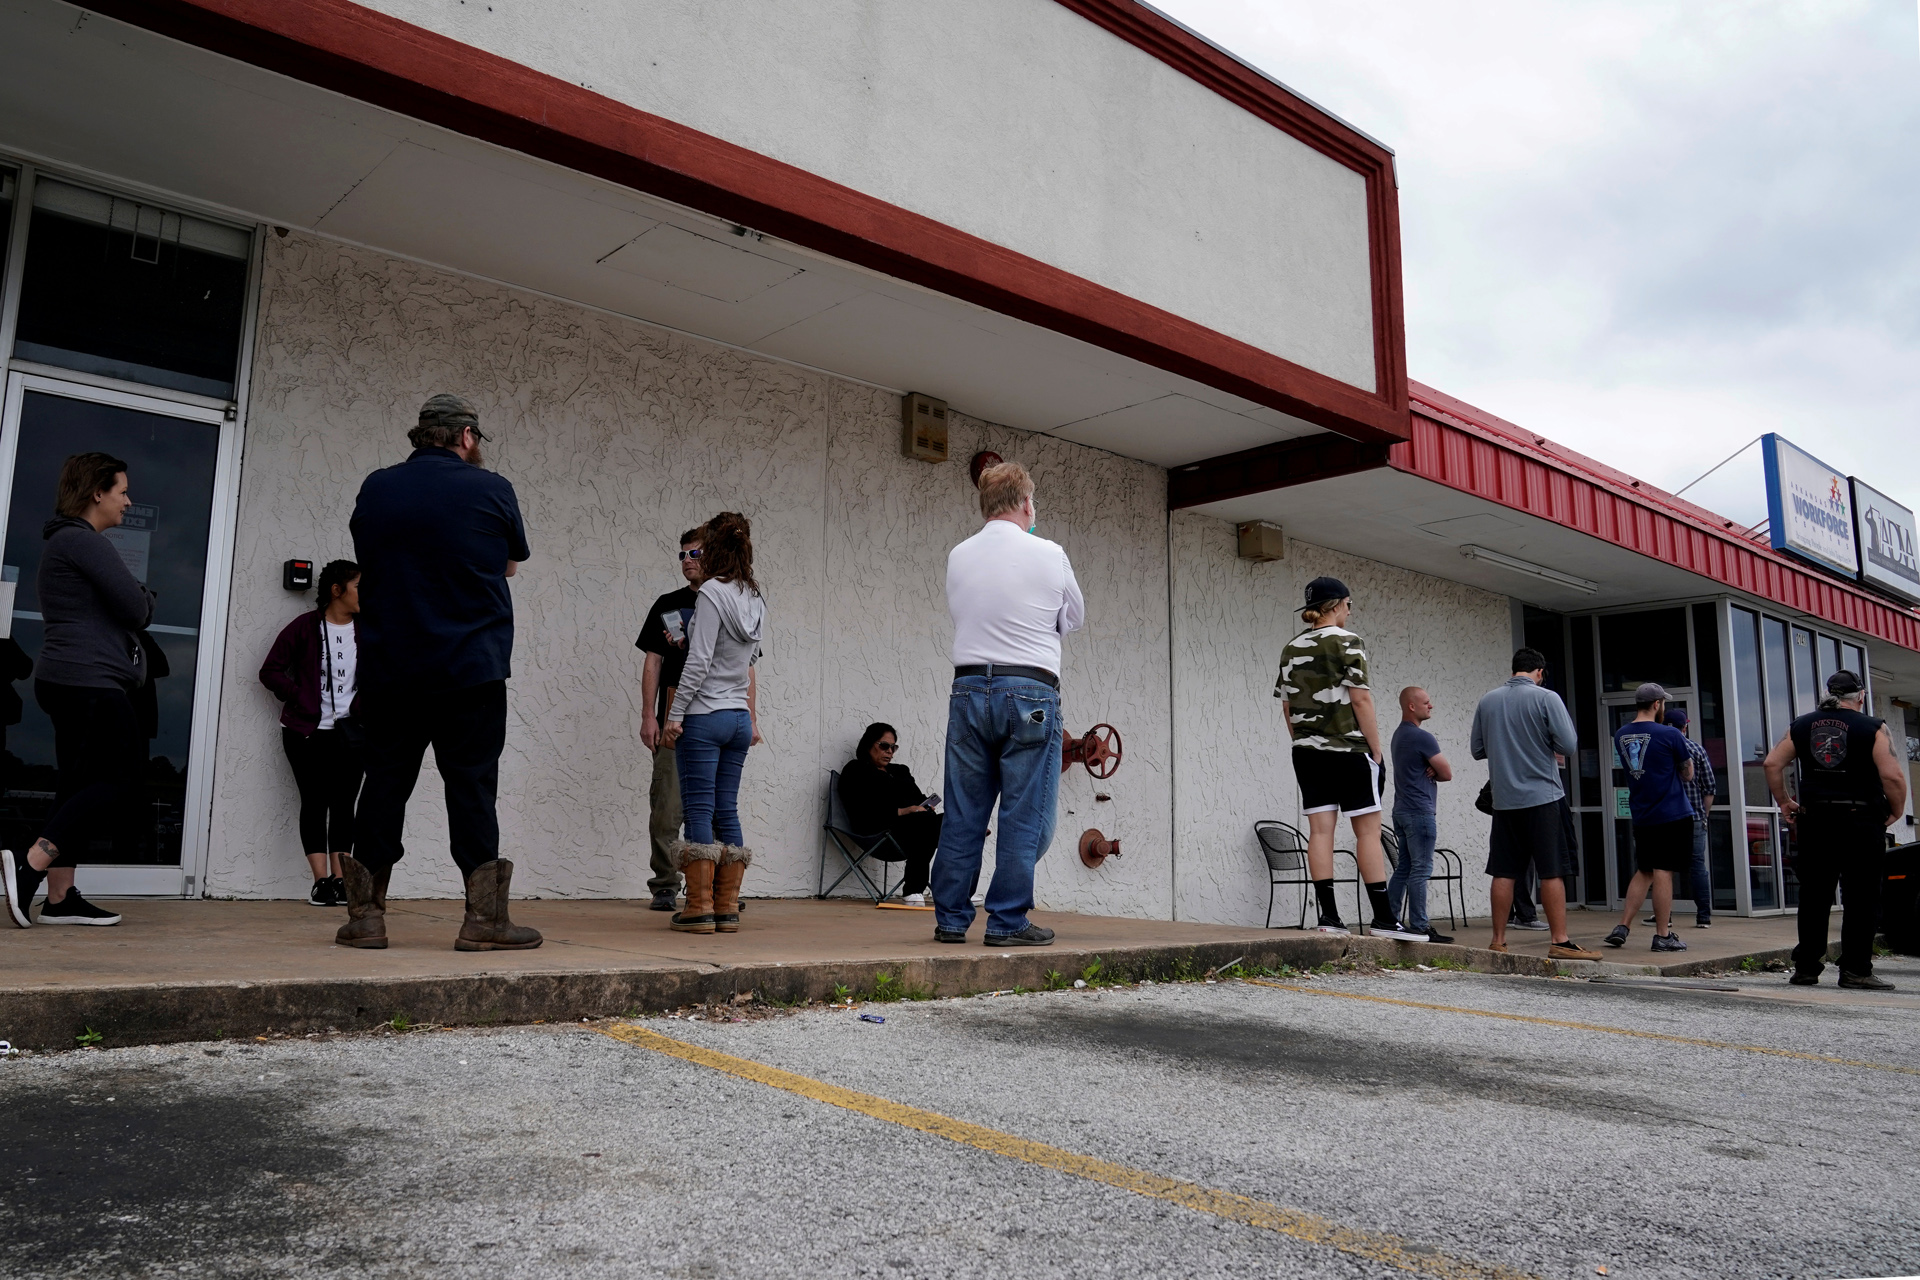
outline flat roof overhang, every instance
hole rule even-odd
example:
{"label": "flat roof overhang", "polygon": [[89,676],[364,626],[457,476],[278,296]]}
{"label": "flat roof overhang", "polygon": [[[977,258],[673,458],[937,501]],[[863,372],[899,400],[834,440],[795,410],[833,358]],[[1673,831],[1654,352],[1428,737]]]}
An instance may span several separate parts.
{"label": "flat roof overhang", "polygon": [[1732,593],[1758,608],[1844,630],[1867,642],[1882,693],[1920,696],[1920,613],[1803,564],[1750,539],[1723,518],[1420,384],[1413,384],[1412,439],[1389,448],[1319,438],[1291,442],[1173,470],[1170,504],[1230,521],[1269,520],[1305,541],[1514,597],[1559,612],[1578,612]]}
{"label": "flat roof overhang", "polygon": [[1052,267],[821,178],[342,0],[110,0],[83,10],[48,0],[0,16],[16,73],[0,86],[0,146],[59,169],[100,176],[254,221],[299,228],[665,326],[885,387],[935,394],[971,416],[1064,438],[1167,467],[1273,442],[1324,436],[1388,444],[1407,434],[1397,221],[1390,153],[1148,9],[1125,0],[1076,0],[1071,5],[1193,76],[1368,173],[1379,374],[1386,393],[1375,395]]}

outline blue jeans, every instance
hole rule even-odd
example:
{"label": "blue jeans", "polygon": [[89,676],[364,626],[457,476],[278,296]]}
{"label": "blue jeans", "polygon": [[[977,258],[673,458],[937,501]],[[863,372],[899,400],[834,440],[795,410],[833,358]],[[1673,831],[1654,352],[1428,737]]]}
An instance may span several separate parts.
{"label": "blue jeans", "polygon": [[977,915],[972,902],[982,864],[984,842],[997,797],[999,809],[996,867],[986,895],[988,935],[1017,935],[1029,926],[1035,864],[1050,845],[1055,825],[1061,754],[1058,690],[1034,680],[1005,677],[968,676],[956,678],[951,693],[945,755],[946,816],[930,878],[938,930],[964,932]]}
{"label": "blue jeans", "polygon": [[675,745],[675,760],[680,783],[685,839],[694,844],[724,843],[739,846],[743,838],[737,810],[738,789],[752,735],[751,717],[743,708],[686,716],[682,733]]}
{"label": "blue jeans", "polygon": [[1706,821],[1696,816],[1693,833],[1691,883],[1696,909],[1696,922],[1709,921],[1712,912],[1713,898],[1708,861],[1708,834]]}
{"label": "blue jeans", "polygon": [[1407,813],[1395,809],[1392,817],[1399,848],[1399,860],[1388,883],[1387,895],[1402,924],[1415,933],[1426,931],[1429,926],[1427,895],[1437,840],[1437,821],[1434,813]]}

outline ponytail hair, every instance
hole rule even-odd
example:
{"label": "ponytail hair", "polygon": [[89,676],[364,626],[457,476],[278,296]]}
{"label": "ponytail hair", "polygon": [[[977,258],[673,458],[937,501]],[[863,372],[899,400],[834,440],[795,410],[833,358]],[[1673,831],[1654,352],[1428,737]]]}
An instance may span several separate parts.
{"label": "ponytail hair", "polygon": [[330,562],[324,566],[318,579],[317,590],[318,605],[323,610],[331,604],[333,597],[333,588],[337,586],[344,587],[362,575],[359,564],[349,560],[339,559]]}
{"label": "ponytail hair", "polygon": [[745,516],[737,512],[723,511],[712,518],[698,531],[702,548],[701,571],[703,577],[724,582],[740,581],[757,596],[760,592],[753,573],[753,552],[750,523]]}

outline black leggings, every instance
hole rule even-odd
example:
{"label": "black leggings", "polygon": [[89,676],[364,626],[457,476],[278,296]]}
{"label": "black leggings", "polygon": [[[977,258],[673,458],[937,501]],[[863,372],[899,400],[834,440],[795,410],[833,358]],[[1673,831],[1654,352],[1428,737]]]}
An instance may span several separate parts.
{"label": "black leggings", "polygon": [[299,826],[303,850],[307,854],[352,853],[355,840],[354,812],[364,773],[361,753],[349,743],[345,729],[334,727],[304,736],[291,729],[282,728],[283,746],[293,770],[300,797]]}
{"label": "black leggings", "polygon": [[148,750],[129,696],[123,689],[69,686],[36,679],[35,699],[54,725],[57,772],[55,807],[41,834],[58,851],[52,867],[73,867],[97,836],[113,836],[127,818],[140,794]]}

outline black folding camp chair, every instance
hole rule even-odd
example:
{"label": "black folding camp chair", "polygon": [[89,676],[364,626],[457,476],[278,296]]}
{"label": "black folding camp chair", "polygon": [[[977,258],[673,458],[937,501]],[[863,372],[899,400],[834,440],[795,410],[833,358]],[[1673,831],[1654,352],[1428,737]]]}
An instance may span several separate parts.
{"label": "black folding camp chair", "polygon": [[[823,844],[819,880],[823,886],[828,863],[828,845],[840,854],[847,867],[831,885],[825,885],[816,896],[827,898],[850,875],[856,877],[874,902],[883,902],[895,891],[889,884],[892,863],[905,860],[905,851],[891,832],[861,834],[853,831],[840,796],[838,786],[840,772],[829,771],[828,816],[824,828],[828,843]],[[869,861],[879,863],[882,873],[880,884],[875,885],[865,866]]]}

